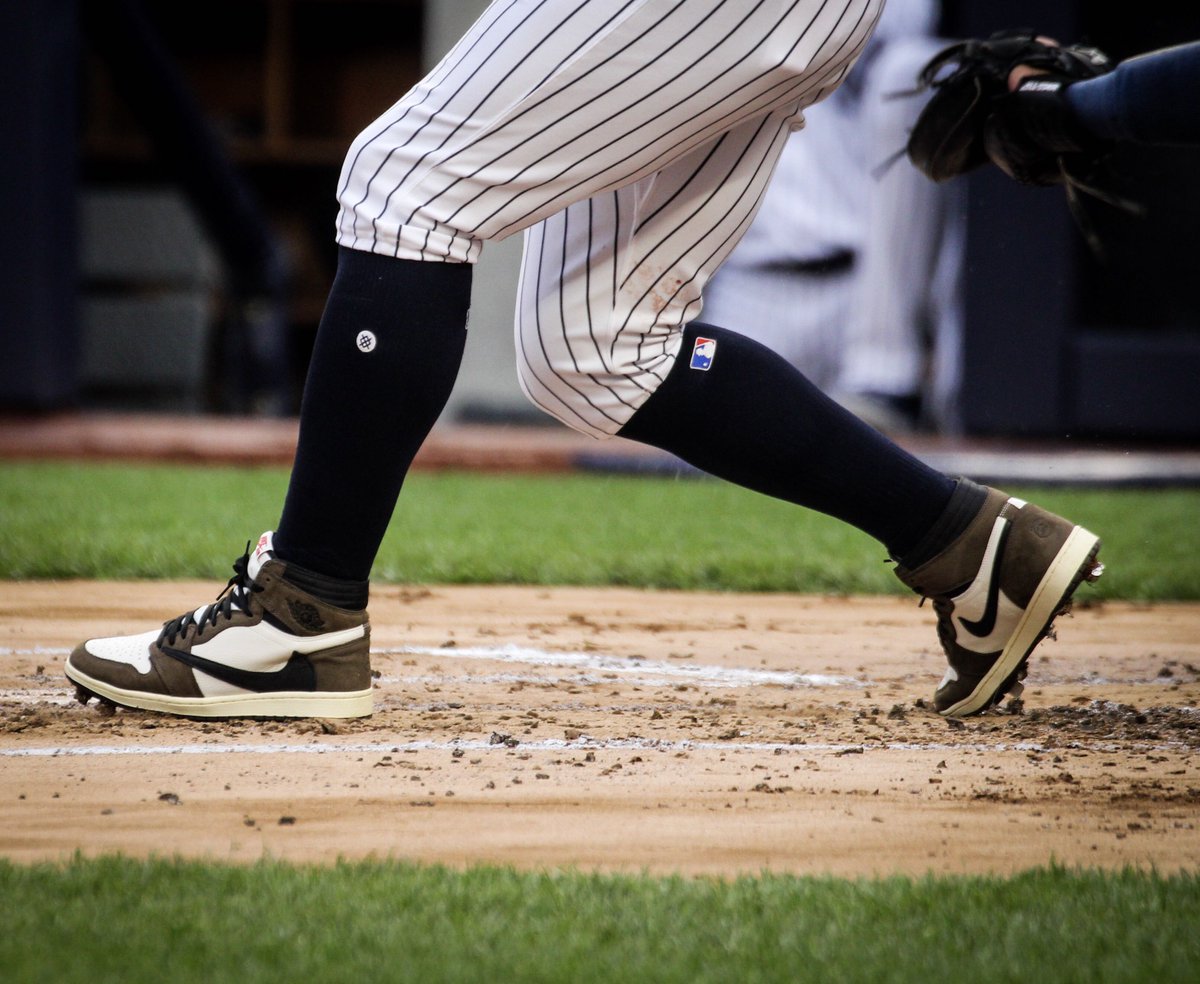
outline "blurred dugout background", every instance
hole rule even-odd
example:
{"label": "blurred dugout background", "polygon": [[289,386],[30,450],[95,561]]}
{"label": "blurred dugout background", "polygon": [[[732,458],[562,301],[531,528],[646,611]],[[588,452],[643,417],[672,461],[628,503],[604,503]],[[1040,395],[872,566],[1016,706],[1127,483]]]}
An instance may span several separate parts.
{"label": "blurred dugout background", "polygon": [[[308,353],[333,272],[334,191],[343,153],[357,131],[413,84],[483,8],[483,0],[12,0],[0,6],[0,113],[6,145],[0,160],[0,212],[7,226],[0,247],[0,412],[108,409],[284,416],[296,413]],[[1091,203],[1089,213],[1107,247],[1104,259],[1090,254],[1058,190],[1020,188],[986,169],[969,178],[962,406],[968,435],[1085,436],[1156,443],[1193,443],[1200,435],[1200,235],[1199,152],[1174,149],[1120,154],[1127,194],[1147,206],[1142,220]],[[1162,45],[1200,38],[1200,11],[1163,0],[1147,0],[1133,25],[1124,4],[957,1],[947,4],[943,34],[954,38],[1027,25],[1066,39],[1085,38],[1120,59]],[[541,421],[520,395],[512,371],[511,314],[520,236],[487,248],[477,273],[468,356],[446,419]]]}

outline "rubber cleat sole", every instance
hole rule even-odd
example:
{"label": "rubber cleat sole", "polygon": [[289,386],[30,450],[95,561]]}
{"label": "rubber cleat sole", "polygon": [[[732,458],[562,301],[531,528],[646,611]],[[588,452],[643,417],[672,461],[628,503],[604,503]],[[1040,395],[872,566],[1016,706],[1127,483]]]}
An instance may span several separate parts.
{"label": "rubber cleat sole", "polygon": [[366,717],[373,713],[373,689],[341,693],[279,692],[260,694],[240,694],[193,698],[124,690],[95,679],[79,670],[67,661],[65,674],[76,687],[76,694],[83,704],[88,702],[80,694],[96,698],[102,703],[192,718],[345,718]]}

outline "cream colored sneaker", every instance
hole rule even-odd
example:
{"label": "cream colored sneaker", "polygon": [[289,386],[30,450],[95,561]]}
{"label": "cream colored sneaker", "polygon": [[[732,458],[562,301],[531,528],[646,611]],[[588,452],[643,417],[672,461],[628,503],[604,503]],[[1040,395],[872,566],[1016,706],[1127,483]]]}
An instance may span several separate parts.
{"label": "cream colored sneaker", "polygon": [[937,556],[913,570],[897,567],[896,573],[905,584],[932,601],[938,618],[937,632],[950,667],[934,695],[934,707],[945,716],[967,716],[988,709],[1011,692],[1019,695],[1030,653],[1050,631],[1055,618],[1069,607],[1071,597],[1081,582],[1097,580],[1104,568],[1096,559],[1101,545],[1098,537],[1087,530],[1038,507],[994,489],[988,489],[983,507],[967,529]]}
{"label": "cream colored sneaker", "polygon": [[344,610],[325,603],[289,581],[287,564],[272,555],[270,533],[265,533],[252,555],[249,550],[232,565],[235,573],[216,601],[165,623],[162,628],[137,635],[86,640],[67,658],[65,671],[84,704],[94,696],[117,705],[191,717],[361,717],[372,713],[373,699],[369,654],[369,623],[365,611]]}

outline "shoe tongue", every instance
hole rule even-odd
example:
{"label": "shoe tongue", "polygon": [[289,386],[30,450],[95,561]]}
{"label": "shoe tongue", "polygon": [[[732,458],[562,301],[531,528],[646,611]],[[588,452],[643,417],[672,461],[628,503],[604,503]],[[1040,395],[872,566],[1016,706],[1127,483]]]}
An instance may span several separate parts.
{"label": "shoe tongue", "polygon": [[247,575],[251,581],[255,580],[263,564],[273,558],[273,531],[267,531],[261,535],[255,548],[251,553],[247,568]]}

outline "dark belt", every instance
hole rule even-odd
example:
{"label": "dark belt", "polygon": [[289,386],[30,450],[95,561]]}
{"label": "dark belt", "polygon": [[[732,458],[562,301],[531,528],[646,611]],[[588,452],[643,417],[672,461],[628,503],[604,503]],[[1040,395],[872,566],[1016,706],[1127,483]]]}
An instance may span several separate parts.
{"label": "dark belt", "polygon": [[842,250],[818,259],[794,260],[779,260],[763,264],[760,268],[768,271],[806,275],[824,275],[843,272],[852,268],[855,261],[855,253],[850,250]]}

